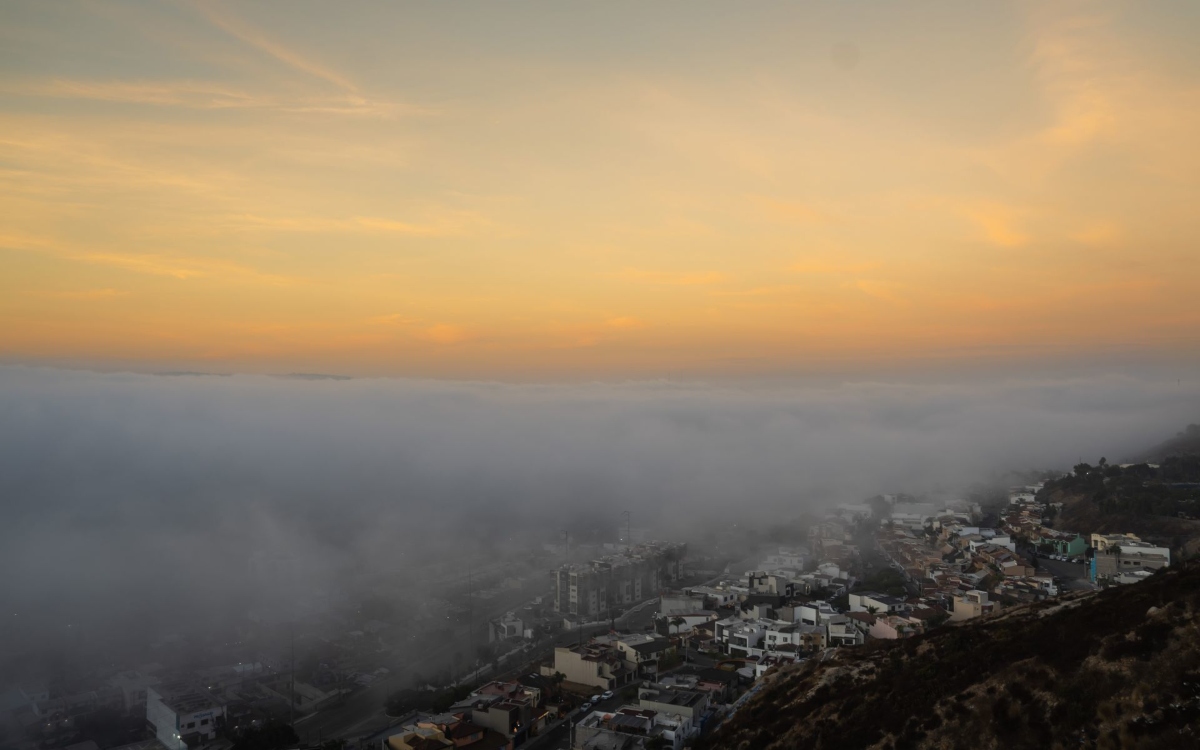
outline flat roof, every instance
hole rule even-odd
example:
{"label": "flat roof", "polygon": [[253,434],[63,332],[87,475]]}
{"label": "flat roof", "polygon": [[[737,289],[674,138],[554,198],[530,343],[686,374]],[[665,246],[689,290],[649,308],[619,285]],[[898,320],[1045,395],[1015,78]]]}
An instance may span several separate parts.
{"label": "flat roof", "polygon": [[656,695],[647,696],[638,700],[645,700],[650,702],[671,705],[689,707],[693,706],[700,701],[703,697],[701,693],[692,691],[665,688],[661,689],[656,689]]}

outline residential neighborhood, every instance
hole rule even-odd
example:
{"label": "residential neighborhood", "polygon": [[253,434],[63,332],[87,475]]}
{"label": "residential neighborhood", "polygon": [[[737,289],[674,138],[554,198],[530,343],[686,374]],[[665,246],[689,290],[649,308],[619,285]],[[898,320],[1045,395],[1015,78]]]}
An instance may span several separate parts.
{"label": "residential neighborhood", "polygon": [[[1143,580],[1171,563],[1171,549],[1130,532],[1102,533],[1050,524],[1058,509],[1045,499],[1044,482],[1011,487],[1004,499],[987,505],[955,497],[918,498],[898,493],[832,507],[783,544],[757,540],[754,532],[729,530],[705,543],[656,541],[643,531],[616,542],[548,541],[533,559],[549,562],[548,568],[492,566],[491,573],[473,573],[440,603],[428,600],[407,614],[375,604],[360,605],[354,618],[326,616],[324,630],[300,633],[301,664],[295,661],[296,633],[251,611],[253,627],[289,644],[271,653],[232,646],[212,651],[249,657],[187,667],[168,655],[191,647],[184,636],[156,645],[164,660],[126,666],[97,681],[19,686],[4,694],[5,724],[31,738],[26,748],[49,748],[86,730],[93,716],[103,716],[130,739],[123,750],[229,749],[232,737],[284,727],[301,747],[331,740],[351,750],[429,750],[437,748],[684,749],[732,716],[770,672],[877,641],[895,641],[1000,613],[1011,607]],[[408,689],[422,663],[431,671]],[[402,667],[410,673],[405,683],[392,677]],[[750,555],[726,551],[751,545]]]}

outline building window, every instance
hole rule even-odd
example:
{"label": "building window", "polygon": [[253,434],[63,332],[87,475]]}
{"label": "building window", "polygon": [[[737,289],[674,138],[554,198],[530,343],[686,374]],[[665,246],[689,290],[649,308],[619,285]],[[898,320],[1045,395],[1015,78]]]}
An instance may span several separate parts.
{"label": "building window", "polygon": [[195,728],[196,724],[194,721],[188,723],[186,728],[191,729]]}
{"label": "building window", "polygon": [[200,726],[208,725],[209,723],[209,719],[205,719],[201,720],[200,724],[202,725]]}

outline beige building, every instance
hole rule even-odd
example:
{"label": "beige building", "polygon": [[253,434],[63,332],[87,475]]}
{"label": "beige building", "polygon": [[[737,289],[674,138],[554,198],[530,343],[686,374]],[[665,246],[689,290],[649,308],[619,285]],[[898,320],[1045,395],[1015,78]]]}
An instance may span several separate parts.
{"label": "beige building", "polygon": [[617,688],[630,682],[632,674],[626,665],[621,653],[608,645],[591,643],[581,646],[556,648],[553,668],[543,668],[543,673],[552,676],[556,672],[564,675],[566,681],[582,685],[592,686],[606,690]]}
{"label": "beige building", "polygon": [[683,690],[660,685],[640,688],[638,692],[640,707],[662,713],[679,715],[690,719],[694,722],[703,714],[709,704],[709,697],[707,693],[700,691]]}
{"label": "beige building", "polygon": [[453,741],[449,740],[441,729],[427,725],[419,725],[410,731],[388,737],[384,742],[385,750],[431,750],[438,747],[451,748],[455,746]]}
{"label": "beige building", "polygon": [[1138,542],[1141,540],[1135,535],[1130,533],[1124,534],[1107,534],[1093,533],[1090,540],[1092,548],[1098,552],[1103,552],[1114,546],[1122,546],[1130,542]]}
{"label": "beige building", "polygon": [[988,592],[979,590],[973,590],[954,596],[952,600],[953,604],[950,616],[950,621],[961,621],[979,617],[994,611],[996,603],[989,601]]}

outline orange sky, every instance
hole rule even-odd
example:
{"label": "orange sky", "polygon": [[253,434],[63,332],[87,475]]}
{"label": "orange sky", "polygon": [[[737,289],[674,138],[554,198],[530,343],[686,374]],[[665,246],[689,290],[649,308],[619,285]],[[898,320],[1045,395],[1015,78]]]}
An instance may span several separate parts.
{"label": "orange sky", "polygon": [[1194,3],[994,3],[972,8],[785,3],[738,10],[724,3],[564,5],[557,3],[383,5],[348,11],[338,3],[6,3],[0,11],[0,356],[9,361],[116,363],[140,367],[489,377],[578,375],[602,377],[789,371],[927,360],[988,360],[1122,350],[1196,351],[1200,326],[1200,13]]}

